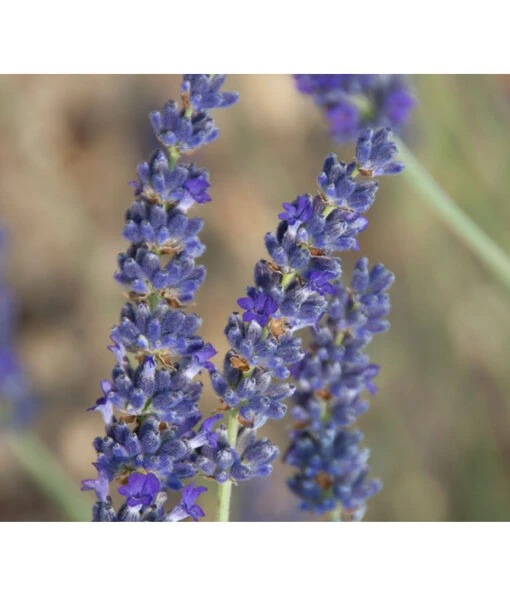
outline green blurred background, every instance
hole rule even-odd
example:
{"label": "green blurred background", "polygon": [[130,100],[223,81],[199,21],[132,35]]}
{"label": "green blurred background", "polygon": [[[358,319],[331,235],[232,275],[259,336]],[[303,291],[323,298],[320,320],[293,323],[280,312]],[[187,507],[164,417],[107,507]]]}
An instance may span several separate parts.
{"label": "green blurred background", "polygon": [[[19,350],[41,404],[35,430],[76,482],[94,475],[92,439],[103,431],[100,415],[85,412],[100,394],[99,380],[109,377],[114,357],[106,350],[110,328],[117,322],[124,292],[112,279],[117,254],[126,246],[119,233],[133,193],[126,183],[134,178],[136,164],[147,157],[155,145],[147,113],[178,94],[180,76],[0,76],[0,221],[9,229],[8,278],[19,305]],[[378,394],[360,424],[372,453],[372,475],[382,478],[386,488],[369,503],[367,521],[510,521],[510,378],[508,356],[510,348],[510,295],[445,228],[401,177],[383,179],[368,229],[360,236],[361,253],[393,270],[398,278],[392,289],[391,332],[375,339],[369,350],[373,360],[381,365]],[[334,151],[345,161],[352,156],[353,146],[338,147],[328,138],[326,126],[310,98],[298,94],[289,75],[229,76],[227,88],[242,93],[238,106],[215,114],[221,133],[218,141],[196,153],[198,163],[210,170],[213,202],[193,211],[206,219],[202,237],[208,248],[204,259],[209,274],[197,297],[195,309],[203,318],[203,336],[218,348],[217,364],[226,348],[223,330],[227,317],[251,280],[253,263],[264,254],[263,234],[276,226],[282,202],[314,190],[324,155]],[[510,189],[510,76],[413,76],[419,103],[403,136],[435,179],[484,230],[509,253]],[[0,520],[67,520],[0,441]],[[314,520],[297,510],[298,503],[284,485],[291,470],[277,461],[272,477],[235,488],[233,520]],[[272,439],[285,449],[289,419],[265,426]],[[217,404],[206,379],[203,410],[207,414]],[[215,496],[212,488],[204,500],[208,520],[212,519]],[[347,271],[356,255],[344,257]]]}

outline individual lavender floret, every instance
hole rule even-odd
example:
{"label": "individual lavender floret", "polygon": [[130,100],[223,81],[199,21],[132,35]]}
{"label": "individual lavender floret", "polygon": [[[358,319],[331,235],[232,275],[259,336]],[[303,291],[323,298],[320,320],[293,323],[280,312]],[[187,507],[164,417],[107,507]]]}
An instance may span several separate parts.
{"label": "individual lavender floret", "polygon": [[199,521],[197,519],[206,515],[199,505],[195,503],[200,494],[207,491],[207,488],[198,486],[197,488],[193,482],[183,489],[181,503],[165,516],[165,521],[174,522],[178,522],[190,517],[195,521]]}
{"label": "individual lavender floret", "polygon": [[[202,415],[198,406],[203,386],[195,377],[211,365],[208,361],[217,351],[198,334],[202,320],[195,314],[186,314],[183,307],[192,301],[205,276],[205,268],[194,262],[206,249],[197,236],[203,225],[202,219],[189,217],[186,212],[194,205],[210,202],[208,172],[192,163],[180,163],[180,156],[214,139],[218,132],[209,113],[210,107],[225,107],[237,101],[237,94],[218,91],[226,78],[221,75],[184,75],[182,107],[170,101],[161,112],[153,112],[150,119],[165,150],[156,150],[148,161],[138,166],[138,180],[131,183],[135,191],[135,200],[127,212],[123,236],[131,245],[118,258],[118,270],[114,278],[127,289],[130,300],[122,309],[119,323],[111,330],[112,350],[116,360],[111,379],[101,382],[103,395],[92,409],[101,412],[105,425],[105,436],[95,440],[97,479],[83,481],[83,489],[95,489],[97,500],[93,513],[94,521],[180,521],[189,516],[196,521],[204,512],[194,501],[206,489],[183,484],[198,473],[195,449],[218,442],[212,427],[220,420],[218,416],[208,419],[198,428]],[[168,514],[163,509],[168,490],[182,490],[182,503]],[[110,496],[110,483],[121,484],[117,491],[125,500],[115,511]]]}
{"label": "individual lavender floret", "polygon": [[416,103],[406,75],[360,75],[326,74],[323,75],[294,75],[298,90],[306,94],[312,95],[316,104],[322,108],[329,124],[331,134],[337,142],[342,143],[354,140],[362,129],[366,127],[376,128],[387,125],[398,131],[404,125]]}
{"label": "individual lavender floret", "polygon": [[288,221],[289,225],[293,225],[297,222],[305,223],[313,217],[313,208],[308,195],[298,196],[295,203],[283,203],[284,212],[279,215],[279,219]]}
{"label": "individual lavender floret", "polygon": [[246,310],[243,320],[247,321],[255,320],[261,327],[266,327],[272,315],[278,310],[278,304],[271,296],[253,287],[247,288],[248,297],[238,299],[238,305],[242,308]]}
{"label": "individual lavender floret", "polygon": [[378,367],[370,363],[364,351],[374,334],[385,332],[389,327],[386,317],[391,309],[387,291],[395,277],[381,265],[376,265],[369,272],[367,258],[360,258],[356,264],[350,289],[339,283],[321,325],[313,330],[314,342],[305,356],[293,369],[293,374],[299,386],[293,395],[295,426],[291,433],[291,443],[285,455],[285,461],[298,469],[288,483],[289,487],[302,501],[301,508],[320,514],[342,507],[344,520],[361,520],[366,507],[366,500],[379,491],[382,486],[379,480],[367,480],[369,451],[360,447],[363,437],[360,431],[349,428],[369,405],[362,397],[364,391],[374,394],[376,390],[373,380],[378,373]]}
{"label": "individual lavender floret", "polygon": [[0,228],[0,429],[13,429],[26,426],[30,421],[34,412],[34,402],[28,382],[14,348],[15,334],[14,324],[15,320],[15,306],[12,297],[5,284],[3,274],[3,263],[5,239],[4,231]]}
{"label": "individual lavender floret", "polygon": [[139,505],[144,506],[150,506],[159,490],[160,486],[160,482],[156,475],[150,473],[146,474],[132,473],[128,478],[127,484],[120,487],[118,493],[126,497],[126,504],[131,507],[135,507]]}
{"label": "individual lavender floret", "polygon": [[[335,251],[357,248],[356,236],[366,227],[367,221],[362,215],[371,205],[377,189],[377,182],[358,181],[358,177],[373,175],[357,161],[344,165],[333,155],[326,159],[323,171],[318,179],[320,190],[316,196],[301,195],[292,203],[284,203],[277,232],[266,234],[266,247],[272,260],[261,259],[254,268],[254,285],[247,288],[247,296],[237,301],[244,313],[233,312],[224,331],[231,348],[225,356],[223,372],[209,366],[213,388],[222,401],[221,409],[227,411],[228,427],[222,425],[217,431],[218,440],[199,449],[197,461],[203,473],[212,476],[221,483],[228,480],[241,481],[269,473],[277,450],[268,440],[256,440],[255,431],[269,419],[281,419],[286,413],[286,402],[297,388],[288,381],[292,369],[298,369],[304,356],[300,338],[294,336],[297,330],[307,327],[315,328],[336,298],[342,269],[340,259],[334,255]],[[368,154],[377,164],[377,175],[388,170],[379,166],[379,155],[375,149]],[[389,142],[389,131],[379,131],[373,138],[383,137]],[[238,422],[242,427],[233,440],[231,430]],[[365,132],[359,141],[365,143],[371,132]],[[366,368],[363,378],[371,378],[371,368]]]}

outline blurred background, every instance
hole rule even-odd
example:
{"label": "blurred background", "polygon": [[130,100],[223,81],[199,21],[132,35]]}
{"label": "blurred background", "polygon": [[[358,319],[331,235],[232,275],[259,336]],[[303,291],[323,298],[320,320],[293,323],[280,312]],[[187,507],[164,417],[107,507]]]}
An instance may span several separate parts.
{"label": "blurred background", "polygon": [[[0,76],[0,222],[8,231],[6,265],[8,282],[19,306],[18,348],[39,403],[34,429],[79,487],[81,479],[94,476],[92,439],[104,432],[100,414],[85,412],[100,395],[99,381],[109,377],[114,358],[106,348],[124,300],[122,288],[112,280],[117,254],[126,247],[120,235],[132,192],[127,182],[135,178],[136,163],[146,159],[156,144],[146,114],[179,93],[180,76]],[[372,476],[382,478],[385,490],[369,501],[367,521],[510,521],[510,293],[456,240],[402,178],[383,178],[376,202],[369,215],[370,227],[360,236],[361,253],[395,271],[397,280],[392,289],[391,331],[375,339],[368,352],[381,367],[377,395],[360,423],[371,451]],[[264,254],[263,233],[275,228],[282,203],[306,192],[314,192],[324,156],[334,150],[344,161],[352,158],[353,146],[338,147],[328,137],[326,124],[311,99],[296,92],[291,76],[249,75],[228,77],[226,88],[241,91],[240,104],[226,111],[214,111],[221,138],[196,154],[197,163],[210,169],[212,202],[193,210],[206,220],[201,237],[208,248],[203,260],[209,271],[194,308],[203,318],[203,336],[219,350],[214,362],[220,363],[227,345],[222,332],[228,316],[252,279],[252,264]],[[419,76],[412,77],[419,103],[403,136],[430,173],[475,221],[510,254],[509,148],[510,144],[510,76]],[[35,481],[24,471],[0,437],[0,521],[66,520],[65,514],[45,496]],[[233,520],[315,520],[298,510],[298,502],[284,484],[292,469],[277,461],[272,477],[235,488]],[[266,425],[268,435],[285,450],[290,419]],[[217,403],[206,378],[203,413],[213,410]],[[212,519],[216,494],[213,488],[204,498],[207,518]],[[356,255],[345,256],[346,272]]]}

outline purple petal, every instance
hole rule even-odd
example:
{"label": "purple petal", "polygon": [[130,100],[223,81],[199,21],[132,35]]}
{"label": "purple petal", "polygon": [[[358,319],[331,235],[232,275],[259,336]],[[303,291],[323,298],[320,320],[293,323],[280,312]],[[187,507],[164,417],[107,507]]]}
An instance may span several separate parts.
{"label": "purple petal", "polygon": [[237,300],[237,304],[242,308],[246,310],[249,310],[254,307],[254,302],[251,298],[247,297],[245,297]]}

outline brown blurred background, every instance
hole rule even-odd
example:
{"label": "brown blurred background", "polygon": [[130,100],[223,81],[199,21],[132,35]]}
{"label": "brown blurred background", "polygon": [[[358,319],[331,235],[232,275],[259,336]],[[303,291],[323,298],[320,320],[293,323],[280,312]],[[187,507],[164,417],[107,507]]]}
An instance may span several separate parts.
{"label": "brown blurred background", "polygon": [[[99,380],[109,377],[114,358],[106,349],[111,326],[117,322],[124,292],[112,279],[117,254],[126,246],[120,235],[132,192],[126,182],[135,178],[136,163],[147,158],[155,144],[147,114],[178,94],[180,76],[0,76],[0,221],[9,231],[7,275],[19,306],[19,349],[40,404],[35,429],[76,482],[94,475],[92,440],[103,431],[100,415],[86,412],[99,395]],[[361,236],[362,253],[392,269],[398,278],[392,290],[391,332],[375,339],[369,354],[381,367],[378,394],[360,424],[372,453],[372,474],[383,479],[386,488],[370,502],[367,520],[416,521],[510,520],[510,376],[507,364],[510,347],[510,296],[450,233],[402,179],[384,179],[366,231]],[[193,211],[206,219],[202,237],[206,245],[207,279],[197,295],[196,310],[203,318],[203,336],[218,348],[217,364],[226,348],[223,330],[227,317],[251,280],[254,261],[263,255],[263,233],[275,228],[281,203],[305,192],[314,192],[323,157],[333,151],[346,161],[352,156],[353,146],[337,147],[328,137],[325,124],[310,99],[297,93],[290,76],[229,76],[227,89],[241,91],[240,104],[228,110],[215,112],[221,138],[196,153],[198,163],[210,170],[213,202]],[[472,218],[509,253],[510,189],[510,76],[414,76],[418,105],[404,136],[430,172]],[[67,520],[64,514],[52,503],[0,442],[0,520]],[[271,478],[251,482],[235,490],[234,520],[313,520],[297,510],[297,501],[284,486],[291,469],[278,462]],[[289,420],[266,425],[268,434],[284,449]],[[216,404],[207,380],[202,410],[209,412]],[[207,517],[212,519],[214,489],[205,498]],[[348,269],[354,255],[347,255],[344,268]]]}

